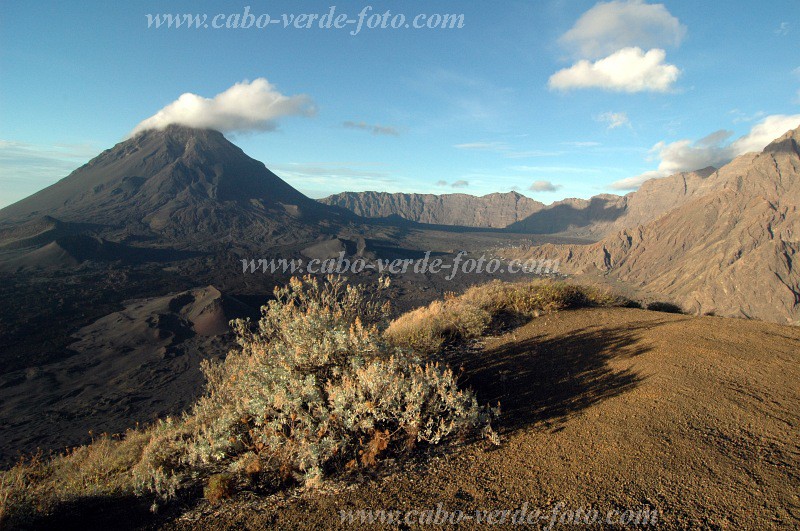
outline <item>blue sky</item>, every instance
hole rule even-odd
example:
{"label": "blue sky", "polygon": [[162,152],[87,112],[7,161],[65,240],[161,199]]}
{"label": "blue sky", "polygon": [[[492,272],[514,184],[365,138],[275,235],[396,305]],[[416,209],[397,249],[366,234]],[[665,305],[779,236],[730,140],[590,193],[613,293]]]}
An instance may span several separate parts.
{"label": "blue sky", "polygon": [[[602,192],[625,193],[647,178],[726,160],[800,124],[800,18],[796,0],[761,3],[745,1],[708,2],[576,1],[468,2],[331,1],[247,2],[41,2],[5,1],[0,4],[0,208],[54,182],[131,133],[137,125],[189,92],[203,116],[173,107],[163,116],[218,121],[226,136],[300,190],[314,197],[347,190],[482,194],[513,189],[547,203],[566,197],[588,197]],[[375,13],[405,14],[407,22],[419,14],[464,14],[462,29],[361,29],[299,29],[273,24],[264,29],[148,29],[146,14],[241,14],[247,4],[255,15],[326,14],[332,5],[354,20],[366,5]]]}

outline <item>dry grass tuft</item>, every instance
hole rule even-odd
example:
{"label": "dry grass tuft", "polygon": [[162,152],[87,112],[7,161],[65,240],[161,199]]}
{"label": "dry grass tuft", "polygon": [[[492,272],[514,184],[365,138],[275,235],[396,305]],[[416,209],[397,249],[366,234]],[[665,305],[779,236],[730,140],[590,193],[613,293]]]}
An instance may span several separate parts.
{"label": "dry grass tuft", "polygon": [[206,487],[204,489],[204,498],[213,504],[219,503],[221,500],[230,498],[234,491],[234,478],[231,474],[223,473],[218,473],[209,477]]}
{"label": "dry grass tuft", "polygon": [[519,318],[526,320],[542,314],[566,309],[595,306],[625,306],[631,302],[614,295],[609,290],[588,286],[581,286],[547,280],[537,280],[530,282],[510,283],[495,281],[471,288],[462,295],[446,297],[444,301],[435,301],[428,306],[407,313],[391,322],[385,334],[392,343],[430,355],[440,351],[443,345],[449,342],[479,337],[486,332],[492,323],[504,317]]}

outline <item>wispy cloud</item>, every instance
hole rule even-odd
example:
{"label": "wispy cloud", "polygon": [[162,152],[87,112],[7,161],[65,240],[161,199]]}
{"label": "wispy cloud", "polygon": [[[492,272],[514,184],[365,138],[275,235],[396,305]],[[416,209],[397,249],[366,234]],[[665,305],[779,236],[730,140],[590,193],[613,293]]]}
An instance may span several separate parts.
{"label": "wispy cloud", "polygon": [[358,122],[350,121],[346,121],[342,123],[344,128],[361,130],[370,132],[375,135],[380,135],[399,136],[399,131],[394,127],[375,124],[369,124],[362,121]]}
{"label": "wispy cloud", "polygon": [[292,185],[315,196],[344,191],[385,190],[392,188],[397,181],[397,177],[380,163],[358,162],[319,162],[271,164],[270,169]]}
{"label": "wispy cloud", "polygon": [[603,145],[599,142],[593,141],[573,141],[571,142],[563,142],[562,145],[570,146],[575,147],[597,147]]}
{"label": "wispy cloud", "polygon": [[465,180],[458,180],[454,182],[451,185],[452,188],[465,188],[469,186],[469,182]]}
{"label": "wispy cloud", "polygon": [[600,122],[606,123],[609,130],[624,126],[630,126],[630,120],[625,112],[604,112],[597,116],[596,120]]}
{"label": "wispy cloud", "polygon": [[313,116],[317,111],[312,99],[306,95],[285,96],[263,77],[250,81],[245,81],[236,84],[211,99],[191,93],[186,93],[139,124],[132,131],[132,135],[147,129],[162,129],[171,124],[176,124],[198,128],[208,128],[226,132],[271,131],[277,129],[277,119],[288,116]]}
{"label": "wispy cloud", "polygon": [[751,122],[764,117],[766,113],[762,111],[758,111],[751,114],[744,113],[738,109],[733,109],[727,113],[732,116],[733,122],[734,123]]}
{"label": "wispy cloud", "polygon": [[443,187],[448,185],[448,182],[444,180],[439,180],[434,184],[438,187]]}
{"label": "wispy cloud", "polygon": [[454,145],[455,148],[459,149],[484,151],[501,152],[509,150],[509,146],[503,142],[473,142],[469,143],[463,143]]}
{"label": "wispy cloud", "polygon": [[406,80],[409,88],[417,93],[427,101],[436,104],[436,111],[420,113],[414,130],[437,129],[479,124],[484,130],[494,131],[502,128],[515,111],[513,101],[514,89],[498,85],[491,81],[477,76],[443,68],[421,70],[418,74]]}
{"label": "wispy cloud", "polygon": [[566,153],[563,151],[551,151],[535,149],[529,150],[514,148],[505,142],[495,141],[489,142],[476,142],[457,144],[453,146],[458,149],[467,150],[482,151],[500,154],[506,158],[517,159],[525,158],[548,157],[560,156]]}
{"label": "wispy cloud", "polygon": [[0,208],[24,198],[64,177],[98,153],[99,149],[90,144],[60,144],[46,145],[6,140],[0,140]]}
{"label": "wispy cloud", "polygon": [[783,36],[787,35],[791,31],[791,27],[790,23],[784,21],[779,24],[778,28],[774,30],[774,33],[778,35]]}
{"label": "wispy cloud", "polygon": [[569,173],[576,174],[599,173],[600,170],[593,168],[569,166],[542,166],[520,165],[509,167],[510,170],[518,172],[535,173]]}

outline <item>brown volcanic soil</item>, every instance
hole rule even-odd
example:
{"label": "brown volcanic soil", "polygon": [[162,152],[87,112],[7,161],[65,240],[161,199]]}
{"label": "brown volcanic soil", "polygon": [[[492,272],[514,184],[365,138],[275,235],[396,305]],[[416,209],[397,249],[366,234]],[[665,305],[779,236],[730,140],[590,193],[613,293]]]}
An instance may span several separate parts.
{"label": "brown volcanic soil", "polygon": [[505,440],[501,447],[487,450],[487,443],[473,443],[401,466],[396,472],[333,492],[259,498],[245,491],[224,505],[212,507],[204,502],[163,526],[168,529],[347,529],[361,526],[340,522],[340,509],[428,509],[440,503],[449,511],[459,509],[473,516],[476,510],[539,508],[546,516],[537,525],[547,525],[552,507],[601,509],[655,507],[660,511],[659,525],[668,528],[796,528],[800,522],[798,457],[800,329],[744,320],[676,315],[629,309],[589,309],[549,315],[459,355],[453,361],[464,365],[469,383],[483,400],[503,401],[501,425]]}

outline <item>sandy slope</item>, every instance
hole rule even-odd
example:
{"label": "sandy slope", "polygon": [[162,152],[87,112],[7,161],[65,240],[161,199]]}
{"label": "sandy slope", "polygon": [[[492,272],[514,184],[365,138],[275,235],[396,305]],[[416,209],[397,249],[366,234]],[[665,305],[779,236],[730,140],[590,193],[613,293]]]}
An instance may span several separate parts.
{"label": "sandy slope", "polygon": [[630,309],[595,309],[560,313],[541,318],[460,356],[468,379],[484,400],[502,400],[504,411],[501,424],[506,442],[499,448],[487,450],[486,443],[473,443],[403,467],[400,471],[336,493],[265,499],[246,493],[222,507],[209,507],[205,502],[168,524],[167,528],[244,529],[278,528],[289,529],[355,528],[340,521],[340,509],[429,509],[441,502],[443,509],[474,515],[476,510],[539,508],[544,513],[539,525],[547,525],[554,506],[562,503],[558,518],[568,509],[640,509],[645,505],[659,509],[661,524],[668,528],[796,528],[800,523],[798,426],[800,422],[800,329],[743,320],[675,315]]}

